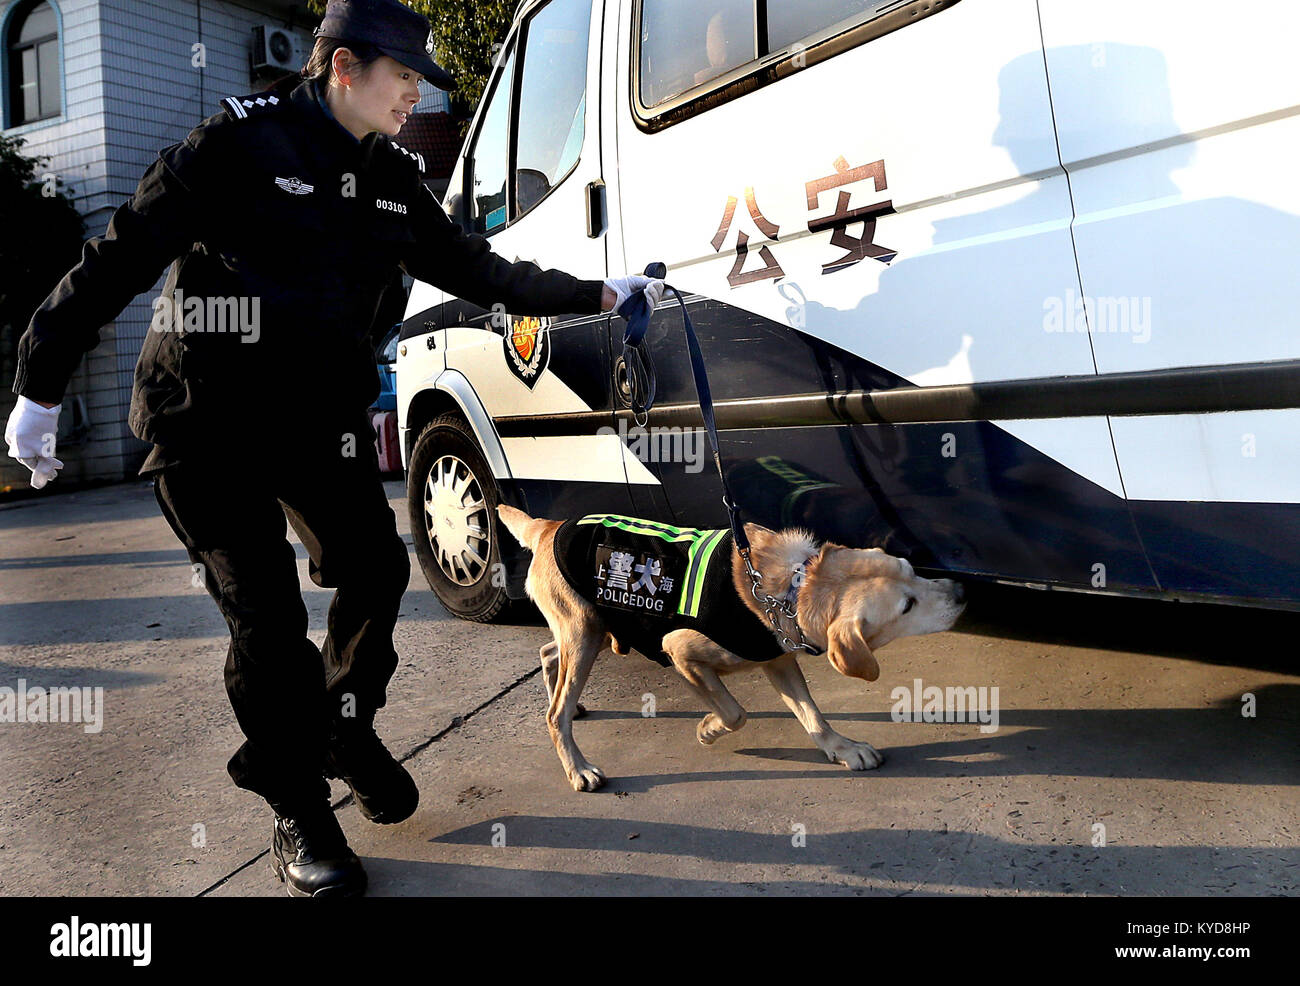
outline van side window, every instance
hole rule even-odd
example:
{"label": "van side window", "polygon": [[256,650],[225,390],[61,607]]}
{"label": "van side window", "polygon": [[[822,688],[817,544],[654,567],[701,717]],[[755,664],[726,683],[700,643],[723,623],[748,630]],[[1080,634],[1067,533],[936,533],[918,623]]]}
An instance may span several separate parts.
{"label": "van side window", "polygon": [[641,130],[656,131],[789,75],[791,63],[800,69],[949,8],[960,0],[717,0],[711,3],[691,3],[680,0],[636,0],[639,20],[634,38],[634,115]]}
{"label": "van side window", "polygon": [[487,236],[507,222],[506,190],[508,169],[507,145],[510,98],[514,73],[515,55],[512,49],[497,80],[475,138],[474,149],[467,162],[467,172],[470,185],[470,218],[473,231]]}
{"label": "van side window", "polygon": [[530,18],[524,38],[516,146],[516,215],[526,213],[566,176],[577,162],[583,145],[591,0],[553,0]]}
{"label": "van side window", "polygon": [[730,0],[709,4],[682,4],[668,0],[643,0],[641,25],[641,101],[648,108],[757,58],[754,0]]}
{"label": "van side window", "polygon": [[868,18],[880,8],[896,4],[896,0],[766,0],[768,51],[778,51],[799,40],[810,36],[832,26],[849,26],[852,22]]}

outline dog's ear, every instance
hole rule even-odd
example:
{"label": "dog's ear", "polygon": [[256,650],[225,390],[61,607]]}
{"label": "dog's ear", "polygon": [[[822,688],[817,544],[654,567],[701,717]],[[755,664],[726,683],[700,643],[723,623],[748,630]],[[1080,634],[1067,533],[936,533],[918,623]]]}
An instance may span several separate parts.
{"label": "dog's ear", "polygon": [[827,653],[830,663],[843,675],[874,682],[879,676],[881,670],[867,642],[870,625],[865,619],[846,617],[835,620],[829,625]]}
{"label": "dog's ear", "polygon": [[755,549],[768,545],[777,532],[762,525],[752,522],[743,522],[743,530]]}

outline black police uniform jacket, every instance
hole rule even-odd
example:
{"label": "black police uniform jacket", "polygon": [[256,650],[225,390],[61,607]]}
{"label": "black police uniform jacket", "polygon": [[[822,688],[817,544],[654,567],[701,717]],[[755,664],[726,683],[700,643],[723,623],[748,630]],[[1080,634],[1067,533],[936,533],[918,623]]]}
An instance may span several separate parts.
{"label": "black police uniform jacket", "polygon": [[732,532],[728,529],[708,530],[676,527],[618,514],[591,514],[565,521],[556,531],[553,544],[558,569],[571,586],[596,608],[604,624],[619,642],[666,667],[672,662],[661,646],[663,636],[682,627],[697,630],[738,656],[753,661],[771,660],[785,652],[770,627],[737,596],[732,577]]}
{"label": "black police uniform jacket", "polygon": [[358,141],[327,113],[318,84],[291,76],[266,92],[223,100],[223,111],[204,120],[181,142],[161,150],[130,200],[115,211],[105,236],[86,243],[80,263],[51,291],[20,340],[14,392],[42,402],[59,402],[83,353],[99,343],[99,331],[171,266],[136,367],[129,423],[135,435],[156,445],[139,472],[145,474],[191,455],[234,455],[267,445],[268,427],[285,442],[295,435],[323,434],[340,421],[355,421],[376,398],[379,384],[370,334],[385,292],[400,267],[410,275],[487,309],[500,302],[511,314],[599,313],[603,281],[581,279],[525,261],[511,263],[492,252],[486,238],[461,231],[421,182],[422,159],[378,132]]}

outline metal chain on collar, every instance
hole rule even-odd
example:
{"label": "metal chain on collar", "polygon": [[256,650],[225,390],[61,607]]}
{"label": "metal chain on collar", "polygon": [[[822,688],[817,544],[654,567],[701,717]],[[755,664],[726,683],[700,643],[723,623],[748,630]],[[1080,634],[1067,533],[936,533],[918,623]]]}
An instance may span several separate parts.
{"label": "metal chain on collar", "polygon": [[[801,649],[813,654],[821,653],[820,649],[806,641],[802,628],[798,622],[796,612],[786,597],[776,598],[760,590],[762,575],[753,568],[750,559],[750,547],[737,548],[751,580],[751,594],[763,609],[769,623],[784,649],[788,651]],[[798,635],[797,641],[782,628],[778,620],[781,615],[786,616],[793,624]],[[802,564],[798,572],[802,572]]]}

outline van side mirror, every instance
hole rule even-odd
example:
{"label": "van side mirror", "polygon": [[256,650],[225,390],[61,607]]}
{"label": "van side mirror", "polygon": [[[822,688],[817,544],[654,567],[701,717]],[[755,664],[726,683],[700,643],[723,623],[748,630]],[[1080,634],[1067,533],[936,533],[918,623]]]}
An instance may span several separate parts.
{"label": "van side mirror", "polygon": [[516,173],[516,196],[518,211],[521,214],[529,210],[549,192],[551,187],[547,175],[540,171],[533,169],[519,168]]}

